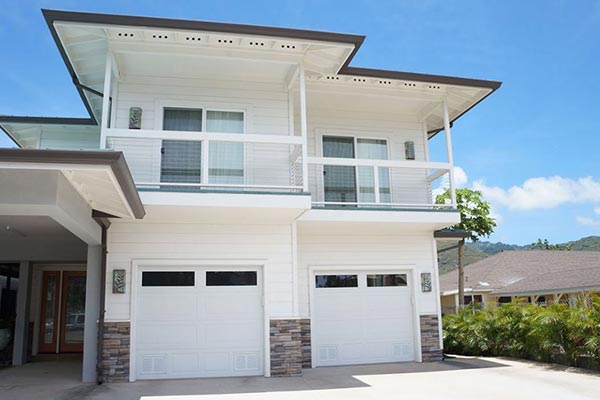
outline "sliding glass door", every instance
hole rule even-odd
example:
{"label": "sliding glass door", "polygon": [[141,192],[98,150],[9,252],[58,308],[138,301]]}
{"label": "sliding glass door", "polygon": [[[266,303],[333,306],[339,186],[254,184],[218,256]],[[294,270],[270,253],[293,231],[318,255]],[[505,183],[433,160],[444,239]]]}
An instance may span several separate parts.
{"label": "sliding glass door", "polygon": [[[391,203],[390,174],[389,168],[382,167],[378,168],[377,178],[379,189],[376,197],[376,183],[375,168],[370,166],[348,166],[324,165],[324,202],[357,203]],[[387,140],[383,139],[377,139],[334,136],[323,136],[323,157],[368,159],[379,160],[388,160]]]}
{"label": "sliding glass door", "polygon": [[[323,169],[324,179],[324,200],[327,202],[348,202],[353,203],[357,201],[356,171],[354,166],[324,165]],[[350,137],[323,136],[323,156],[335,158],[355,158],[354,145],[354,138]]]}

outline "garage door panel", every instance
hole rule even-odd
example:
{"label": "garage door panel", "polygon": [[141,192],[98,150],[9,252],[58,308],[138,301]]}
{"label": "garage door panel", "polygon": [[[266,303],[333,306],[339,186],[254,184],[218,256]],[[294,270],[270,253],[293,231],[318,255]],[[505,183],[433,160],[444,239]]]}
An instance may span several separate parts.
{"label": "garage door panel", "polygon": [[255,347],[257,342],[259,344],[262,336],[262,330],[256,328],[256,323],[241,323],[237,324],[233,323],[223,324],[212,324],[208,322],[204,325],[205,339],[205,344],[208,346],[221,346],[225,344],[235,344],[235,348],[248,347]]}
{"label": "garage door panel", "polygon": [[188,346],[193,347],[197,346],[198,340],[197,330],[195,324],[186,324],[182,323],[176,324],[148,324],[140,323],[138,326],[138,346],[143,349],[162,349],[176,347],[184,347]]}
{"label": "garage door panel", "polygon": [[[356,275],[358,284],[355,288],[324,287],[323,278],[311,279],[314,290],[313,322],[312,330],[315,353],[315,365],[319,366],[406,361],[414,360],[414,332],[412,295],[406,272],[393,272],[382,274],[360,271],[342,271],[328,275],[342,277],[332,279],[330,283],[344,285],[343,276]],[[322,277],[328,273],[317,273]]]}
{"label": "garage door panel", "polygon": [[[262,288],[258,271],[248,274],[232,267],[231,273],[211,274],[211,283],[204,277],[215,268],[200,267],[184,269],[193,272],[195,279],[191,279],[189,274],[178,272],[176,267],[163,267],[160,274],[146,274],[146,286],[139,286],[139,293],[137,297],[135,323],[136,329],[136,376],[141,379],[155,379],[262,375],[264,363]],[[230,271],[224,268],[218,271]]]}
{"label": "garage door panel", "polygon": [[140,296],[140,300],[138,310],[138,320],[169,321],[180,320],[184,318],[190,318],[194,319],[197,314],[197,305],[195,299],[195,294],[189,294],[172,293],[166,295],[160,292],[146,293]]}
{"label": "garage door panel", "polygon": [[257,309],[256,305],[260,298],[256,294],[256,289],[254,293],[235,295],[237,294],[217,295],[211,295],[211,297],[205,298],[203,302],[204,312],[207,318],[227,319],[227,315],[235,314],[248,319],[254,320],[262,314],[260,309]]}

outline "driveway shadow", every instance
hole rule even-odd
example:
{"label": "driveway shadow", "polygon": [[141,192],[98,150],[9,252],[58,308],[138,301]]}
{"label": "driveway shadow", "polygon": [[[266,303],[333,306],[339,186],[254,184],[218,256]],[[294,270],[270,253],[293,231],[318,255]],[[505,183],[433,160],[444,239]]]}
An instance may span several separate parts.
{"label": "driveway shadow", "polygon": [[[105,384],[98,386],[86,394],[85,399],[104,399],[108,400],[121,399],[159,399],[163,396],[187,396],[224,395],[319,390],[361,388],[371,387],[359,378],[363,376],[425,373],[487,368],[508,367],[503,364],[475,358],[452,358],[441,362],[423,363],[407,363],[379,364],[352,366],[324,367],[313,369],[305,369],[301,377],[266,378],[262,377],[230,378],[214,378],[138,381],[133,383]],[[63,399],[76,398],[82,398],[80,390],[77,397],[62,397]]]}

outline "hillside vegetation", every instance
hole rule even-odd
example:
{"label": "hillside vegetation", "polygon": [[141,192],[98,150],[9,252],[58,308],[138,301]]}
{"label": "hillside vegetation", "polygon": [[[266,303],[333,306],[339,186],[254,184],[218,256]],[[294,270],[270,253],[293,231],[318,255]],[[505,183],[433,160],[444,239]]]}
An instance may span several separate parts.
{"label": "hillside vegetation", "polygon": [[[464,265],[468,265],[475,262],[502,251],[513,250],[528,250],[531,245],[521,245],[507,244],[500,242],[495,243],[483,241],[472,243],[466,243],[464,247]],[[442,242],[438,243],[438,260],[440,272],[442,274],[457,268],[458,256],[456,248],[441,252],[440,250],[456,245]],[[568,244],[571,246],[571,251],[600,251],[600,236],[590,236],[578,240],[560,244],[562,248]]]}

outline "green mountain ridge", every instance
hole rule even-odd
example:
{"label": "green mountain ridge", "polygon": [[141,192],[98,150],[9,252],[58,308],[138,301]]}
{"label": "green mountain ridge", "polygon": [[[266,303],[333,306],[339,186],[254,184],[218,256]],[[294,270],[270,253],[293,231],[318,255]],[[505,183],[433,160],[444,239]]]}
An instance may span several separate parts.
{"label": "green mountain ridge", "polygon": [[[502,251],[515,250],[529,250],[530,245],[521,245],[507,244],[500,242],[479,241],[474,243],[466,243],[464,247],[464,264],[468,265],[495,254]],[[454,244],[444,244],[440,243],[438,250],[438,261],[440,274],[444,274],[457,268],[458,257],[457,248],[447,249],[456,245]],[[562,248],[568,244],[571,246],[571,251],[600,251],[600,236],[589,236],[573,241],[559,244]],[[443,251],[445,249],[449,250]]]}

